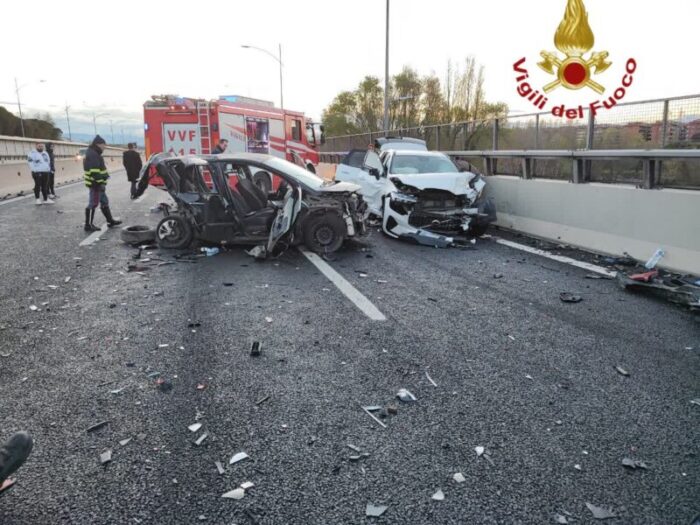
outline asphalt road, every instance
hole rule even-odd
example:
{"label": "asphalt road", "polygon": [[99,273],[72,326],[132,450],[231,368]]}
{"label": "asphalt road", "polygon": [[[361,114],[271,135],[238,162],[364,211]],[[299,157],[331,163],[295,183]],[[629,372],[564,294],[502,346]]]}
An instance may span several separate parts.
{"label": "asphalt road", "polygon": [[[118,231],[108,231],[93,245],[80,248],[85,189],[79,185],[61,189],[56,206],[35,206],[29,198],[0,206],[0,269],[0,436],[25,428],[37,440],[31,458],[17,474],[17,486],[0,497],[1,524],[339,524],[556,523],[557,513],[576,524],[597,523],[585,503],[609,508],[618,516],[611,524],[689,524],[700,510],[698,423],[700,407],[689,401],[699,397],[700,327],[697,316],[663,302],[619,290],[612,281],[584,279],[585,271],[483,240],[470,250],[437,250],[394,241],[374,232],[364,243],[348,245],[330,264],[387,317],[386,321],[370,320],[298,251],[289,251],[275,261],[256,262],[239,249],[178,263],[169,252],[152,251],[142,273],[125,271],[137,251],[120,243]],[[165,196],[151,188],[139,202],[130,202],[124,173],[115,173],[108,190],[114,212],[129,224],[157,222],[148,209]],[[398,406],[379,426],[360,405]],[[247,481],[254,483],[241,501],[220,497]],[[566,305],[558,299],[561,291],[580,292],[584,301]],[[389,507],[379,519],[364,516],[369,502]],[[418,397],[415,403],[399,403],[394,396],[403,387]],[[620,462],[626,457],[645,462],[649,469],[628,470]],[[262,342],[262,356],[249,357],[251,342]],[[229,458],[244,450],[250,458],[229,466]],[[164,392],[156,383],[156,371],[173,389]],[[112,450],[112,462],[100,465],[100,453]],[[109,424],[91,433],[85,430],[103,420]],[[203,426],[194,433],[187,428],[197,421]],[[214,462],[221,461],[226,471],[219,475]],[[431,498],[440,489],[445,500]],[[452,480],[459,471],[465,482]]]}

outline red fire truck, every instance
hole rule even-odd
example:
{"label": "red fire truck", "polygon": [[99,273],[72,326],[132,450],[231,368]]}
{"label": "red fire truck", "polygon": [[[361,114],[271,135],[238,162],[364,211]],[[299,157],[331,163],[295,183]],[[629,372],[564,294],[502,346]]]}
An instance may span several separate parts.
{"label": "red fire truck", "polygon": [[154,96],[144,104],[145,153],[147,158],[153,153],[170,152],[179,155],[209,154],[220,139],[229,139],[227,153],[246,152],[271,154],[301,164],[314,173],[319,160],[318,148],[325,142],[323,126],[305,117],[303,113],[274,107],[272,102],[237,96],[222,96],[217,100],[196,99],[171,95]]}

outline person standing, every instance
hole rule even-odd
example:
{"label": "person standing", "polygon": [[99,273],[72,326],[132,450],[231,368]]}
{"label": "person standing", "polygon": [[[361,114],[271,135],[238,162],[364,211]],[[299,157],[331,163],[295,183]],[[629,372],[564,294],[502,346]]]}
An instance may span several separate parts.
{"label": "person standing", "polygon": [[94,217],[97,206],[100,205],[102,212],[107,221],[108,227],[112,227],[121,224],[121,221],[115,220],[112,216],[109,206],[109,201],[106,194],[106,186],[109,176],[102,153],[106,146],[106,142],[98,133],[93,140],[87,150],[83,161],[85,186],[89,189],[89,197],[88,206],[85,210],[85,220],[84,231],[89,232],[100,230],[94,224]]}
{"label": "person standing", "polygon": [[47,191],[49,199],[55,199],[56,197],[54,186],[55,172],[55,166],[54,145],[50,142],[46,144],[46,151],[49,157],[50,161],[50,170],[48,178],[47,187]]}
{"label": "person standing", "polygon": [[127,151],[123,152],[123,164],[126,170],[127,178],[131,185],[130,192],[131,198],[135,199],[136,187],[140,171],[142,167],[142,162],[140,154],[136,149],[136,143],[129,143]]}
{"label": "person standing", "polygon": [[228,140],[226,139],[220,139],[218,143],[212,152],[212,154],[223,154],[226,150],[228,144]]}
{"label": "person standing", "polygon": [[34,183],[34,192],[37,205],[41,205],[40,192],[43,199],[43,204],[53,204],[53,201],[48,200],[47,193],[48,178],[51,170],[50,158],[48,154],[44,149],[44,143],[36,143],[36,149],[30,152],[27,159]]}

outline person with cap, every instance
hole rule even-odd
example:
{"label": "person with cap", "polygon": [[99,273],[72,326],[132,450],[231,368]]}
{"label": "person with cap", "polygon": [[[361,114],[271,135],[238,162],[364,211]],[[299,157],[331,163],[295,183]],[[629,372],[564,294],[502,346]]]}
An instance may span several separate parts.
{"label": "person with cap", "polygon": [[50,161],[50,171],[48,177],[47,188],[48,198],[53,200],[57,198],[56,197],[54,186],[55,172],[55,162],[54,147],[53,143],[49,142],[46,145],[46,151],[49,157]]}
{"label": "person with cap", "polygon": [[123,152],[123,164],[126,170],[127,178],[131,185],[130,194],[132,199],[135,198],[136,187],[142,165],[141,157],[139,153],[136,149],[136,143],[128,143],[128,150]]}
{"label": "person with cap", "polygon": [[91,232],[100,230],[94,224],[94,217],[97,206],[100,205],[102,212],[106,219],[108,227],[113,227],[121,224],[121,221],[115,220],[112,216],[109,206],[109,201],[106,194],[106,186],[109,176],[102,153],[106,147],[106,142],[98,133],[93,140],[87,150],[83,161],[85,186],[89,189],[89,197],[88,206],[85,210],[85,222],[84,231]]}
{"label": "person with cap", "polygon": [[44,149],[44,143],[37,143],[34,150],[30,151],[27,158],[28,163],[34,183],[34,193],[37,205],[41,205],[40,192],[43,199],[43,204],[54,204],[48,199],[47,190],[48,180],[51,168],[49,155]]}
{"label": "person with cap", "polygon": [[30,435],[25,432],[17,432],[3,445],[0,448],[0,493],[9,488],[15,483],[8,478],[28,459],[33,447],[33,441]]}

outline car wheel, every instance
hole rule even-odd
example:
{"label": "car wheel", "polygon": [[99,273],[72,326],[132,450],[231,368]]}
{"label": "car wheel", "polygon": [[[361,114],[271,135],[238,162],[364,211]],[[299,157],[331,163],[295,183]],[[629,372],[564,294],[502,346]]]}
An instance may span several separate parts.
{"label": "car wheel", "polygon": [[303,234],[304,244],[313,251],[322,254],[332,253],[338,250],[342,245],[347,229],[346,225],[342,218],[336,213],[326,213],[312,216],[306,220],[303,229]]}
{"label": "car wheel", "polygon": [[189,246],[193,238],[193,231],[191,226],[185,218],[179,215],[169,215],[161,220],[156,228],[156,239],[160,247],[168,249],[183,249]]}
{"label": "car wheel", "polygon": [[272,183],[270,174],[264,171],[257,171],[253,176],[253,181],[255,185],[267,195],[272,191]]}
{"label": "car wheel", "polygon": [[147,226],[139,225],[135,225],[122,228],[121,233],[121,238],[123,242],[134,245],[147,244],[154,242],[156,234],[154,229]]}

